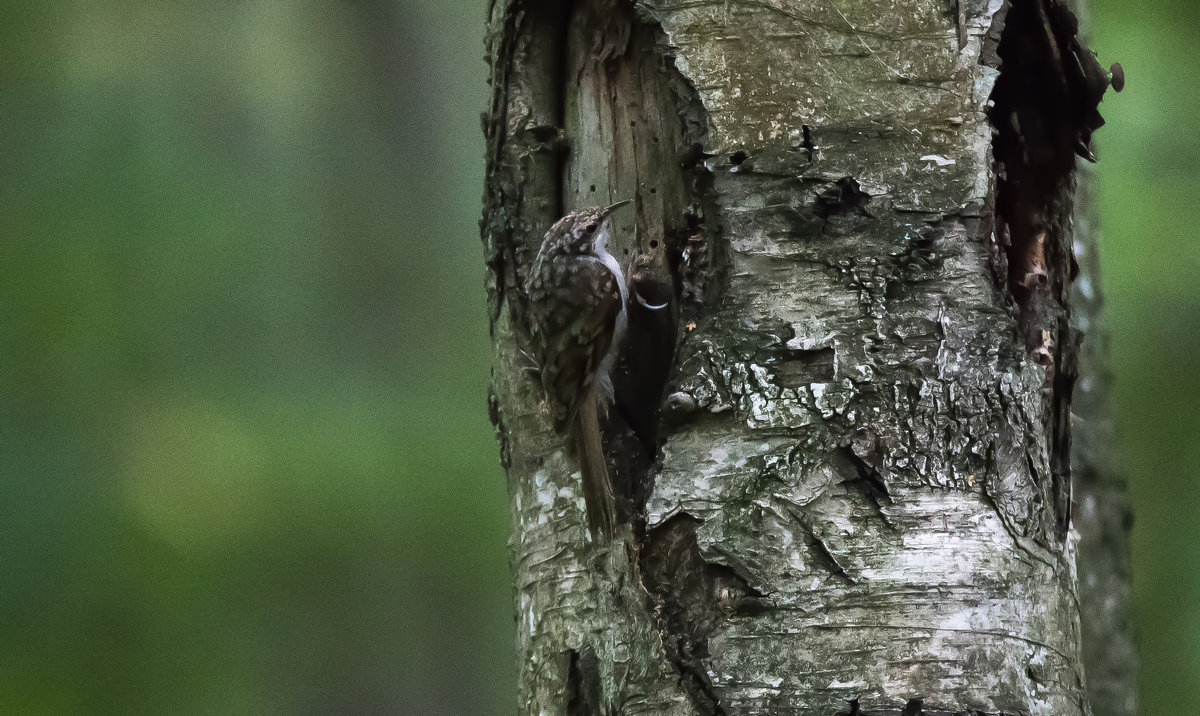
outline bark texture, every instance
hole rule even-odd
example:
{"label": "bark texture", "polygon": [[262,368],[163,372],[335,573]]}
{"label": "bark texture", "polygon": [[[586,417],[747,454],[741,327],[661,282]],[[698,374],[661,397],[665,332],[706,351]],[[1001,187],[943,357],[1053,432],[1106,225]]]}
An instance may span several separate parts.
{"label": "bark texture", "polygon": [[[489,13],[493,103],[484,119],[489,151],[484,223],[495,355],[490,407],[511,489],[522,714],[1086,714],[1070,493],[1070,412],[1080,336],[1069,325],[1075,149],[1095,129],[1096,68],[1081,59],[1070,20],[1056,0],[979,0],[751,1],[495,0]],[[605,422],[606,446],[618,478],[620,526],[613,541],[593,541],[586,527],[576,464],[544,412],[527,356],[525,276],[546,229],[568,208],[634,199],[634,210],[617,217],[612,251],[630,262],[637,294],[672,304],[670,311],[631,311],[629,339],[616,381],[617,403]]]}

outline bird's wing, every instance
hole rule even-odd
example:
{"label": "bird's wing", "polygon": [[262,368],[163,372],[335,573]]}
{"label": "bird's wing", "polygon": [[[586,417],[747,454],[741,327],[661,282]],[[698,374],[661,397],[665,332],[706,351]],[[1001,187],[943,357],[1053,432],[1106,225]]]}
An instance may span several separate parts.
{"label": "bird's wing", "polygon": [[574,274],[569,281],[543,281],[540,290],[547,295],[532,301],[534,342],[541,365],[541,376],[555,430],[563,434],[577,412],[582,398],[592,387],[597,367],[610,347],[615,323],[622,307],[620,287],[616,277],[602,262],[593,258],[577,258],[571,269]]}

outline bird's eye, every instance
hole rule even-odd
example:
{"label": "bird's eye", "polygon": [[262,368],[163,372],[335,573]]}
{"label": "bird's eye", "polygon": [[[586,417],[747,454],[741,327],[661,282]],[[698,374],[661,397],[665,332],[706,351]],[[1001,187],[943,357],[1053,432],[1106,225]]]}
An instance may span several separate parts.
{"label": "bird's eye", "polygon": [[597,227],[597,223],[591,223],[586,226],[585,230],[589,233],[591,233],[595,231]]}

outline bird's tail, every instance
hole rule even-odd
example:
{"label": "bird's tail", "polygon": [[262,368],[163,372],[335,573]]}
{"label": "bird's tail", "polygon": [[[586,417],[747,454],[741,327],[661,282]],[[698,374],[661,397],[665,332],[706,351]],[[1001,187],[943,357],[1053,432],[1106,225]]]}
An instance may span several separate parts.
{"label": "bird's tail", "polygon": [[610,537],[615,527],[615,498],[610,470],[606,459],[600,429],[598,396],[590,389],[581,402],[575,426],[575,445],[581,471],[582,487],[589,527],[592,533]]}

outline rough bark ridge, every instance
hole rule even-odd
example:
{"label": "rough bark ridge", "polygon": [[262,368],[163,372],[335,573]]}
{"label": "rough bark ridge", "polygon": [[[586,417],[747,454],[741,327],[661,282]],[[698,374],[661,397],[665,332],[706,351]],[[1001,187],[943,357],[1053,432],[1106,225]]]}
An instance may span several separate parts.
{"label": "rough bark ridge", "polygon": [[[490,406],[511,488],[523,713],[1086,714],[1070,513],[1070,405],[1079,337],[1068,324],[1075,151],[1086,151],[1104,78],[1058,0],[982,1],[882,0],[840,4],[805,0],[723,2],[494,0],[488,42],[494,101],[484,119],[489,151],[484,223],[495,356]],[[609,544],[589,541],[570,453],[548,426],[525,354],[523,276],[546,228],[568,208],[629,199],[636,209],[617,221],[614,252],[628,256],[640,295],[672,303],[670,312],[634,311],[605,437],[619,480],[622,528]],[[1026,80],[1040,83],[1032,94],[1011,89]]]}

